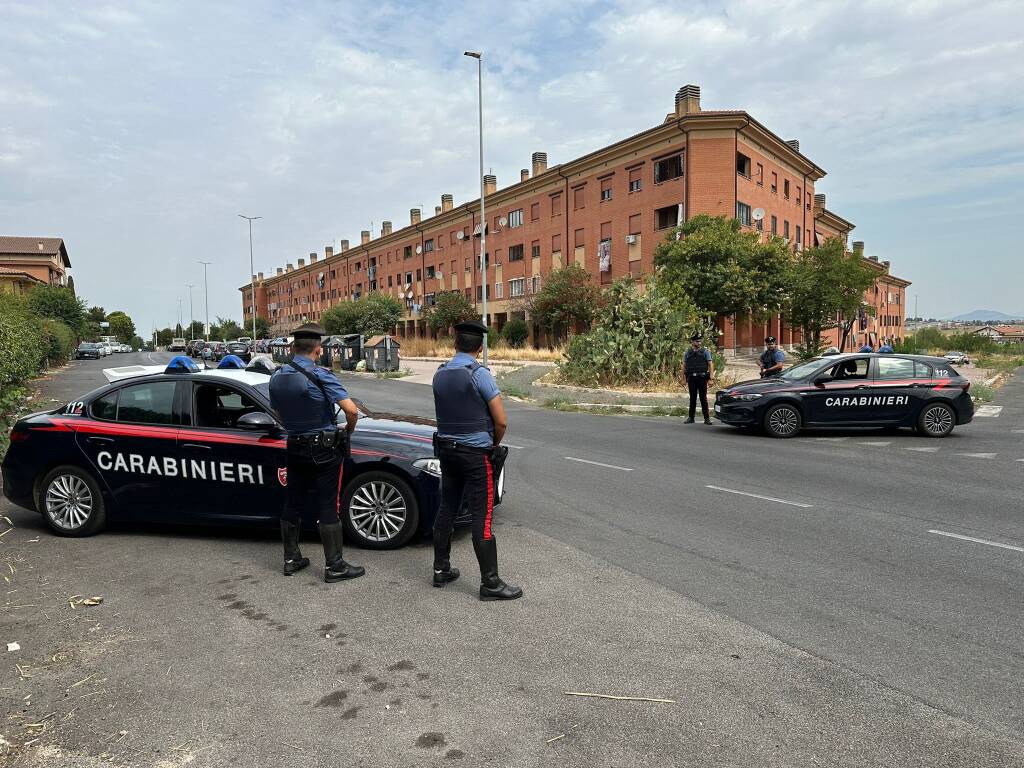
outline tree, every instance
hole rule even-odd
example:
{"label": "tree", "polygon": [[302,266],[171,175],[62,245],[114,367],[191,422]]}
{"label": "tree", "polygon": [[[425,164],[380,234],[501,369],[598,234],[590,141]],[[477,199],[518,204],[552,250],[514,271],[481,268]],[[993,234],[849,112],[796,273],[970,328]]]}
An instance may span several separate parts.
{"label": "tree", "polygon": [[92,306],[94,307],[89,307],[85,314],[86,319],[91,322],[100,323],[106,321],[106,313],[104,308],[99,306]]}
{"label": "tree", "polygon": [[166,347],[170,344],[175,335],[174,330],[168,327],[157,331],[157,345]]}
{"label": "tree", "polygon": [[366,336],[391,333],[403,315],[404,309],[402,302],[390,295],[378,292],[373,292],[357,300],[356,304],[362,304],[360,317],[358,324],[359,332]]}
{"label": "tree", "polygon": [[428,326],[437,334],[448,334],[455,324],[477,317],[477,311],[472,303],[463,292],[456,290],[437,293],[434,305],[427,307],[424,313]]}
{"label": "tree", "polygon": [[786,283],[792,258],[788,247],[781,238],[772,238],[763,244],[757,232],[743,232],[739,220],[701,214],[692,218],[679,228],[682,237],[677,240],[672,233],[655,248],[655,264],[660,268],[667,292],[684,300],[689,298],[704,310],[720,314],[750,315],[762,320],[783,310],[787,304]]}
{"label": "tree", "polygon": [[865,292],[872,286],[876,274],[858,253],[846,251],[845,245],[840,238],[829,238],[823,245],[804,249],[789,263],[787,283],[790,300],[787,317],[792,325],[801,329],[807,348],[815,350],[820,346],[823,331],[841,326],[841,318],[856,318],[864,303]]}
{"label": "tree", "polygon": [[256,338],[260,339],[269,338],[270,336],[270,325],[266,318],[257,315],[255,323],[256,329]]}
{"label": "tree", "polygon": [[525,320],[518,317],[513,317],[506,323],[502,329],[502,337],[509,346],[515,348],[519,348],[523,347],[529,336],[529,330]]}
{"label": "tree", "polygon": [[239,324],[233,320],[218,316],[216,319],[219,327],[220,335],[221,339],[228,340],[233,340],[247,335],[245,330]]}
{"label": "tree", "polygon": [[185,334],[188,339],[201,339],[205,337],[205,326],[203,322],[199,321],[193,321],[185,330]]}
{"label": "tree", "polygon": [[582,266],[573,264],[554,271],[549,275],[540,292],[536,293],[528,303],[528,311],[540,326],[546,329],[553,338],[560,338],[565,331],[571,331],[574,326],[590,326],[596,313],[602,306],[603,298],[599,287],[594,284],[588,271]]}
{"label": "tree", "polygon": [[361,307],[355,301],[345,301],[324,311],[321,317],[322,324],[329,335],[335,335],[359,333],[359,323],[361,316]]}
{"label": "tree", "polygon": [[64,286],[41,285],[34,288],[28,293],[28,308],[40,317],[56,319],[62,322],[77,335],[85,332],[85,303]]}
{"label": "tree", "polygon": [[109,324],[109,335],[116,336],[119,342],[127,344],[131,342],[132,338],[136,335],[135,324],[127,314],[121,311],[113,311],[106,317]]}

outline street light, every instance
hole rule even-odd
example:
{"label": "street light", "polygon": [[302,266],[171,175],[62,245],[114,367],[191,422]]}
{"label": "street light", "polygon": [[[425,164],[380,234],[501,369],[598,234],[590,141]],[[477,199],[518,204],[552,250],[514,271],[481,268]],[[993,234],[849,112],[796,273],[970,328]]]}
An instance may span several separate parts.
{"label": "street light", "polygon": [[255,296],[255,273],[253,263],[252,228],[252,221],[263,218],[259,216],[250,217],[239,213],[238,216],[248,221],[249,227],[250,261],[251,289],[251,304],[250,304],[252,315],[252,338],[255,343],[256,336],[256,326],[255,321],[256,317]]}
{"label": "street light", "polygon": [[205,312],[206,319],[205,326],[205,340],[209,342],[209,333],[210,329],[208,303],[208,292],[207,267],[212,264],[211,262],[201,261],[197,261],[204,266],[204,290]]}
{"label": "street light", "polygon": [[194,306],[192,290],[196,286],[193,284],[186,284],[189,291],[190,309],[190,314],[189,339],[191,341],[194,328]]}
{"label": "street light", "polygon": [[[488,279],[486,259],[486,227],[483,147],[482,85],[482,52],[465,51],[463,55],[476,59],[478,63],[478,110],[479,132],[479,171],[480,193],[480,260],[482,279],[482,321],[487,327],[487,307]],[[483,366],[488,365],[488,334],[485,332],[483,339]]]}

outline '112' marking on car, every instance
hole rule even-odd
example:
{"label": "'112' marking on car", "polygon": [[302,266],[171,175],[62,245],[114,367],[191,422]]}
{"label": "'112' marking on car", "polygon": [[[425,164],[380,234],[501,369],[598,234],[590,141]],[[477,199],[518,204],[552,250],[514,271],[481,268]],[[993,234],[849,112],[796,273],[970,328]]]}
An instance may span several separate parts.
{"label": "'112' marking on car", "polygon": [[225,461],[213,461],[190,459],[177,459],[170,457],[143,456],[138,454],[113,454],[104,450],[97,455],[97,463],[102,471],[120,471],[165,477],[176,477],[237,483],[264,484],[263,466]]}

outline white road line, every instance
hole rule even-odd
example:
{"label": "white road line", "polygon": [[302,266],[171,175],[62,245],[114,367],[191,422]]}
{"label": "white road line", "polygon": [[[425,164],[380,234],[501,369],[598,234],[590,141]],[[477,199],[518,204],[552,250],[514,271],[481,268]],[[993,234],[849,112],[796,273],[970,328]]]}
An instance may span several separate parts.
{"label": "white road line", "polygon": [[883,447],[891,445],[891,441],[860,441],[857,443],[861,445],[870,446]]}
{"label": "white road line", "polygon": [[972,537],[933,529],[927,532],[929,533],[972,542],[1001,548],[1024,553],[1024,547],[1001,543],[979,538]]}
{"label": "white road line", "polygon": [[1015,460],[1018,462],[1024,462],[1024,458],[1020,459]]}
{"label": "white road line", "polygon": [[711,485],[704,486],[709,489],[750,497],[773,502],[805,508],[812,508],[811,504],[796,502],[737,490]]}
{"label": "white road line", "polygon": [[974,417],[998,417],[1003,409],[1003,406],[989,405],[982,405],[975,410]]}
{"label": "white road line", "polygon": [[912,451],[929,453],[933,453],[938,452],[939,448],[937,447],[903,447],[904,450]]}
{"label": "white road line", "polygon": [[954,455],[973,458],[986,459],[991,459],[996,457],[998,453],[990,452],[984,452],[980,453],[957,453]]}
{"label": "white road line", "polygon": [[567,456],[565,459],[571,461],[593,465],[627,472],[634,471],[633,469],[609,464]]}
{"label": "white road line", "polygon": [[1024,429],[1012,429],[1014,430],[1010,430],[1014,433],[1020,434],[1024,434]]}
{"label": "white road line", "polygon": [[844,437],[811,437],[810,439],[813,441],[836,442],[841,442],[846,441],[850,438]]}
{"label": "white road line", "polygon": [[518,450],[523,449],[523,446],[514,445],[502,442],[504,443],[501,444],[508,448]]}

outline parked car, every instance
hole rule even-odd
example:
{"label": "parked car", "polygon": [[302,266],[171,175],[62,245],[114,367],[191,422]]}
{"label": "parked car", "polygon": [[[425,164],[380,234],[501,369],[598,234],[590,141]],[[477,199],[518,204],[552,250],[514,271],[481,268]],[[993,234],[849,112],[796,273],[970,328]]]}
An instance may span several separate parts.
{"label": "parked car", "polygon": [[235,355],[247,363],[251,361],[252,357],[252,352],[249,344],[239,341],[225,343],[225,355]]}
{"label": "parked car", "polygon": [[75,351],[74,355],[75,359],[100,359],[102,355],[98,344],[92,343],[84,342],[79,344]]}
{"label": "parked car", "polygon": [[945,353],[943,357],[952,364],[967,364],[971,362],[965,353],[957,351],[950,351]]}

